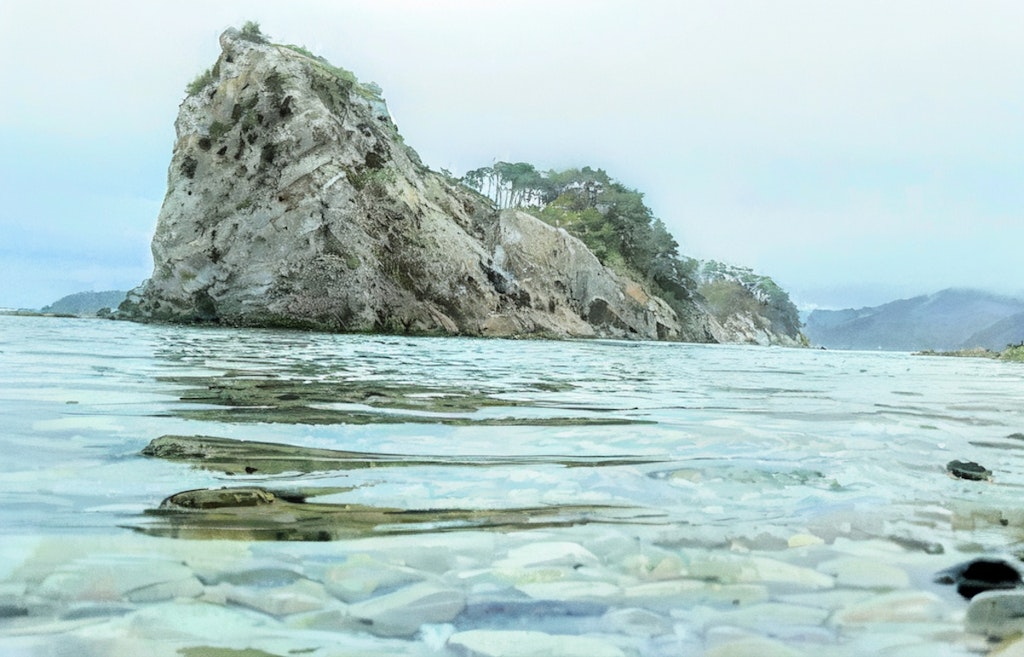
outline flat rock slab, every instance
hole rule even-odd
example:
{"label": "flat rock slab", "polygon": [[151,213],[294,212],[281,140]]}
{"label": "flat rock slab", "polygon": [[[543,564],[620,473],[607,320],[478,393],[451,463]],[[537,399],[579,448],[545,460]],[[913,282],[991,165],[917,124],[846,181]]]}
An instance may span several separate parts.
{"label": "flat rock slab", "polygon": [[593,457],[570,457],[558,455],[530,457],[504,457],[441,455],[406,455],[344,451],[256,441],[247,441],[211,436],[198,436],[164,435],[153,440],[140,452],[145,456],[188,463],[198,468],[232,474],[267,475],[339,471],[386,467],[440,466],[476,467],[546,465],[556,465],[566,467],[593,467],[646,464],[658,461],[650,458],[623,456]]}
{"label": "flat rock slab", "polygon": [[611,506],[553,506],[505,509],[405,509],[348,504],[328,504],[306,503],[302,496],[275,492],[257,487],[198,489],[175,494],[164,500],[158,509],[146,511],[151,522],[136,529],[145,533],[160,536],[193,539],[264,540],[289,541],[324,541],[394,534],[413,534],[473,530],[507,531],[571,526],[592,523],[616,523],[626,521],[638,510]]}

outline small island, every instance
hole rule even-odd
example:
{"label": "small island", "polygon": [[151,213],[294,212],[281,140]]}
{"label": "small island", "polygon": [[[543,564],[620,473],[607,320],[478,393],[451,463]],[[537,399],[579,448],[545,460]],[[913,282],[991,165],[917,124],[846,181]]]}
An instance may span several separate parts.
{"label": "small island", "polygon": [[355,75],[298,46],[273,44],[253,22],[223,33],[218,62],[190,83],[176,123],[177,139],[152,246],[155,265],[152,276],[129,295],[116,314],[123,318],[145,321],[311,329],[320,331],[511,337],[599,337],[656,340],[805,345],[796,308],[772,280],[745,269],[698,261],[679,254],[677,243],[638,193],[593,167],[545,173],[526,163],[499,163],[470,172],[461,178],[430,170],[400,136],[377,85],[360,83]]}

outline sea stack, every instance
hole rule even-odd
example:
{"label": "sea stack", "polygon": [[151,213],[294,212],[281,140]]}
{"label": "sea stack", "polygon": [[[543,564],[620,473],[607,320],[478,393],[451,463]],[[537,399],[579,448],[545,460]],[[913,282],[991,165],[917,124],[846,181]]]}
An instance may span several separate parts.
{"label": "sea stack", "polygon": [[682,320],[663,300],[603,266],[580,240],[521,211],[497,211],[488,200],[446,175],[429,170],[401,138],[376,84],[359,84],[354,75],[298,48],[276,45],[229,28],[220,38],[222,53],[210,72],[193,83],[176,119],[176,141],[152,247],[155,265],[152,277],[129,295],[120,315],[142,321],[208,322],[234,326],[282,326],[337,331],[499,336],[545,335],[712,341],[707,315],[695,303],[692,315]]}

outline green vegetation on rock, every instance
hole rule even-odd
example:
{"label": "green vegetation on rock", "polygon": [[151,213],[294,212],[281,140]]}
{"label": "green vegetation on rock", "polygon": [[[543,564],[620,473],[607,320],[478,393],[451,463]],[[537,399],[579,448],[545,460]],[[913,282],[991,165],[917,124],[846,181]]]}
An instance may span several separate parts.
{"label": "green vegetation on rock", "polygon": [[1008,346],[1004,351],[1000,353],[999,358],[1003,360],[1020,362],[1024,362],[1024,343]]}
{"label": "green vegetation on rock", "polygon": [[784,290],[769,277],[756,274],[749,268],[734,266],[712,260],[702,262],[699,273],[700,285],[698,291],[707,302],[710,311],[721,321],[725,321],[728,317],[743,314],[765,317],[773,330],[781,334],[795,336],[799,334],[801,326],[798,310]]}
{"label": "green vegetation on rock", "polygon": [[245,22],[239,32],[240,38],[254,43],[263,44],[269,43],[269,38],[261,30],[259,23],[250,20]]}
{"label": "green vegetation on rock", "polygon": [[985,348],[980,347],[949,351],[922,350],[913,355],[930,356],[953,357],[984,358],[995,359],[1013,362],[1024,362],[1024,343],[1014,345],[1009,345],[1002,351],[995,351]]}
{"label": "green vegetation on rock", "polygon": [[194,95],[198,93],[213,81],[214,77],[212,68],[208,68],[197,76],[195,79],[186,86],[186,91],[188,95]]}
{"label": "green vegetation on rock", "polygon": [[562,228],[583,241],[604,265],[645,283],[679,313],[688,315],[697,287],[695,278],[696,260],[679,255],[678,244],[662,222],[643,201],[643,194],[611,178],[604,170],[587,167],[542,173],[529,163],[500,163],[470,171],[461,179],[464,184],[488,197],[500,208],[518,207],[527,210],[551,225]]}

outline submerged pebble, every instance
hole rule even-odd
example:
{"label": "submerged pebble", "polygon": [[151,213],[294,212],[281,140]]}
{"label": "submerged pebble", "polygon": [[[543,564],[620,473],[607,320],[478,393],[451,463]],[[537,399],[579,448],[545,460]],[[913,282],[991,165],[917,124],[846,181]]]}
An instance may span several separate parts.
{"label": "submerged pebble", "polygon": [[567,635],[555,635],[532,631],[471,630],[454,634],[448,641],[448,645],[460,648],[473,657],[625,657],[625,653],[619,648],[602,639],[583,636]]}
{"label": "submerged pebble", "polygon": [[465,607],[466,599],[462,591],[445,587],[433,582],[420,582],[395,591],[351,605],[348,614],[368,631],[378,636],[413,636],[423,624],[446,623],[455,619]]}

